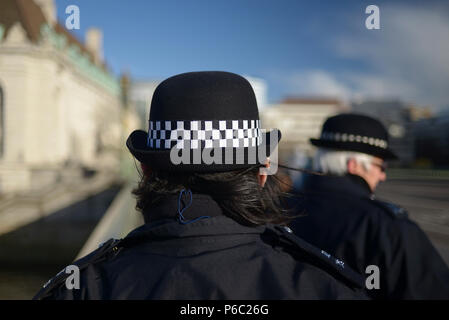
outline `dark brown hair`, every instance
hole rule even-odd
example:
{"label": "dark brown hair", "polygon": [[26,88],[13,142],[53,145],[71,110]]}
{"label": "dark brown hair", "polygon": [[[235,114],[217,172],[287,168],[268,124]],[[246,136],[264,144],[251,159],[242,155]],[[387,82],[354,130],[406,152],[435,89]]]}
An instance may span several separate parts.
{"label": "dark brown hair", "polygon": [[285,209],[284,200],[288,195],[282,191],[282,183],[276,175],[269,175],[263,188],[259,185],[258,176],[259,166],[254,166],[247,169],[234,171],[213,173],[195,173],[183,174],[149,170],[143,166],[144,173],[137,187],[133,192],[137,199],[136,210],[143,212],[156,205],[168,195],[177,194],[183,189],[189,189],[194,193],[198,193],[210,195],[222,209],[224,214],[242,224],[252,226],[268,224],[287,224],[294,217]]}

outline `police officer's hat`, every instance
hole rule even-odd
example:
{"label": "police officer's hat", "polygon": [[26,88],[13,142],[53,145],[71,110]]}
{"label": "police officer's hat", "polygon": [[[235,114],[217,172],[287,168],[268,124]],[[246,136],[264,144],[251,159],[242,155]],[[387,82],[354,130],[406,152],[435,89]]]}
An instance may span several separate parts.
{"label": "police officer's hat", "polygon": [[[151,104],[148,132],[141,130],[137,130],[131,133],[127,140],[127,146],[130,151],[140,162],[145,163],[153,168],[171,171],[200,172],[209,172],[230,171],[265,164],[265,159],[261,159],[260,154],[268,156],[273,152],[281,137],[281,132],[277,129],[266,131],[261,129],[256,98],[251,85],[245,78],[233,73],[218,71],[187,72],[168,78],[159,84],[154,93]],[[172,151],[177,152],[181,149],[189,154],[186,162],[174,163]],[[214,161],[210,163],[200,156],[209,150],[211,155],[215,152],[221,155],[221,161]]]}
{"label": "police officer's hat", "polygon": [[312,144],[319,147],[359,152],[369,154],[386,160],[391,159],[397,159],[397,157],[389,147],[389,140],[388,133],[384,126],[377,120],[368,116],[359,114],[340,114],[335,116],[328,118],[323,125],[321,135],[319,139],[310,139]]}

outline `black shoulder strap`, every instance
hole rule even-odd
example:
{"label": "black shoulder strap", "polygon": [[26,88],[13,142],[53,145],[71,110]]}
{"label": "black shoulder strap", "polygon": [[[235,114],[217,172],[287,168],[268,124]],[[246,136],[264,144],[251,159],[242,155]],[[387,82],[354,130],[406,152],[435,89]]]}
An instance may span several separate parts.
{"label": "black shoulder strap", "polygon": [[[80,271],[84,269],[89,265],[103,260],[107,258],[112,253],[118,252],[120,244],[122,240],[114,239],[112,238],[100,245],[100,247],[84,257],[72,263],[71,265],[76,265]],[[51,294],[52,290],[58,287],[66,280],[69,275],[65,272],[67,268],[66,267],[48,281],[41,289],[33,298],[33,300],[41,300],[47,297]]]}
{"label": "black shoulder strap", "polygon": [[267,228],[275,232],[282,245],[292,248],[290,251],[293,255],[300,256],[308,262],[325,270],[336,278],[353,288],[365,288],[365,280],[362,275],[356,272],[348,266],[343,261],[336,258],[323,250],[321,250],[300,238],[293,233],[289,227],[275,226],[272,228]]}
{"label": "black shoulder strap", "polygon": [[374,200],[371,200],[375,205],[381,208],[386,212],[392,217],[395,219],[401,219],[408,218],[408,214],[406,210],[400,206],[392,203],[390,202],[383,201],[376,199],[372,199]]}

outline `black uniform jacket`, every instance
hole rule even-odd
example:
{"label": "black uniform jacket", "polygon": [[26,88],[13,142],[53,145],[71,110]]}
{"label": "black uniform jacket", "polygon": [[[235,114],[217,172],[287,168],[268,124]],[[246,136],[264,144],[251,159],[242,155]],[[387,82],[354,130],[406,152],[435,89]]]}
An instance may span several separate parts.
{"label": "black uniform jacket", "polygon": [[[297,199],[293,202],[296,212],[302,212],[304,216],[297,218],[290,226],[298,236],[315,245],[344,260],[358,272],[365,273],[367,265],[375,265],[379,267],[380,289],[366,290],[372,298],[391,299],[449,299],[449,269],[422,230],[410,220],[404,209],[391,203],[376,200],[365,181],[361,177],[349,175],[342,177],[308,175]],[[366,275],[368,277],[374,273],[371,269]]]}
{"label": "black uniform jacket", "polygon": [[[343,261],[338,260],[294,236],[288,228],[272,226],[246,227],[223,215],[219,205],[207,195],[193,195],[192,205],[184,212],[185,225],[177,220],[177,197],[171,197],[145,215],[146,223],[121,240],[111,240],[89,255],[73,264],[80,266],[80,289],[67,289],[65,282],[67,276],[64,270],[48,282],[34,299],[258,299],[368,299],[363,292],[364,279],[345,265]],[[195,221],[191,219],[205,215],[209,216]]]}

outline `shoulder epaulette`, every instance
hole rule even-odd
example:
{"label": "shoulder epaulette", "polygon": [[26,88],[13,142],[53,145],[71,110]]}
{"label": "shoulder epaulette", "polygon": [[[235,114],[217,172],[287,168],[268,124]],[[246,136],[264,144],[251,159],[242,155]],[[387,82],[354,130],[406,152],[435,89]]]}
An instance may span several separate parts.
{"label": "shoulder epaulette", "polygon": [[[90,264],[99,262],[105,259],[114,253],[118,252],[120,245],[121,240],[111,238],[107,241],[100,245],[99,248],[82,258],[72,263],[71,266],[76,265],[80,271],[86,268]],[[41,289],[33,298],[33,300],[40,300],[50,296],[52,290],[60,286],[67,279],[70,274],[66,273],[68,266],[67,266],[58,273],[46,283],[44,285]]]}
{"label": "shoulder epaulette", "polygon": [[373,199],[372,202],[376,205],[381,208],[385,211],[391,216],[396,219],[404,218],[408,218],[408,214],[406,210],[400,206],[392,203],[390,202],[382,201],[377,199]]}
{"label": "shoulder epaulette", "polygon": [[365,288],[365,280],[362,275],[356,272],[348,266],[341,260],[334,257],[330,254],[314,246],[295,235],[289,227],[276,226],[271,229],[275,231],[279,238],[284,244],[293,248],[293,251],[299,252],[302,258],[306,258],[307,261],[322,268],[335,277],[352,287],[359,288]]}

